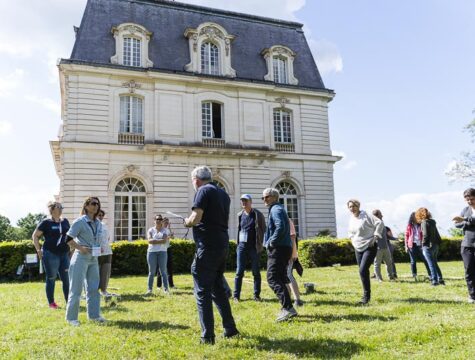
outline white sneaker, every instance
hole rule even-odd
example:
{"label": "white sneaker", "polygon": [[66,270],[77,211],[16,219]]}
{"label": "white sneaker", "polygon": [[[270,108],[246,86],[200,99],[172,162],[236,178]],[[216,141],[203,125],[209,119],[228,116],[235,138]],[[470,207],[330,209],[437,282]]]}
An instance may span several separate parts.
{"label": "white sneaker", "polygon": [[107,320],[101,316],[100,317],[93,319],[89,319],[92,321],[99,323],[105,323]]}
{"label": "white sneaker", "polygon": [[102,291],[100,292],[101,296],[105,297],[109,297],[114,295],[106,291],[102,292]]}
{"label": "white sneaker", "polygon": [[289,319],[298,315],[295,309],[293,307],[289,309],[283,309],[279,314],[276,320],[278,322],[289,320]]}
{"label": "white sneaker", "polygon": [[80,322],[77,320],[68,320],[67,322],[72,326],[76,327],[80,326]]}
{"label": "white sneaker", "polygon": [[475,304],[475,299],[469,298],[468,299],[468,303],[473,304]]}
{"label": "white sneaker", "polygon": [[154,294],[153,293],[153,291],[151,290],[147,290],[145,294],[144,295],[146,296]]}
{"label": "white sneaker", "polygon": [[163,293],[168,296],[168,295],[172,295],[171,294],[170,290],[164,290]]}

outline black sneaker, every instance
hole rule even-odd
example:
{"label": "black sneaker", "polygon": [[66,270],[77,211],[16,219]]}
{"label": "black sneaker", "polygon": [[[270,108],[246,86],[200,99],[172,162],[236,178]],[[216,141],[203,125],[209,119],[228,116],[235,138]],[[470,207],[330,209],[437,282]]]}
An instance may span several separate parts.
{"label": "black sneaker", "polygon": [[216,344],[215,343],[215,338],[210,338],[202,337],[200,341],[201,344],[212,345]]}
{"label": "black sneaker", "polygon": [[259,296],[254,296],[254,301],[259,302],[263,301],[262,300]]}
{"label": "black sneaker", "polygon": [[439,283],[439,285],[441,285],[445,286],[446,285],[444,280],[440,280]]}
{"label": "black sneaker", "polygon": [[369,304],[370,300],[370,298],[364,297],[358,302],[358,305],[364,306]]}
{"label": "black sneaker", "polygon": [[226,329],[223,335],[226,338],[230,338],[240,335],[240,332],[236,329],[232,329],[234,330],[226,331]]}

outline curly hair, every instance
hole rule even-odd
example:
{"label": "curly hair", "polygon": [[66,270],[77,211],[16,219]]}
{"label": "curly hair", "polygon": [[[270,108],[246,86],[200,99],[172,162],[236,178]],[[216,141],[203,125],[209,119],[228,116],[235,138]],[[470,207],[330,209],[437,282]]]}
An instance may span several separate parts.
{"label": "curly hair", "polygon": [[429,212],[427,208],[423,208],[423,207],[417,210],[415,214],[415,218],[417,222],[417,223],[421,223],[424,220],[430,219],[432,217],[430,212]]}

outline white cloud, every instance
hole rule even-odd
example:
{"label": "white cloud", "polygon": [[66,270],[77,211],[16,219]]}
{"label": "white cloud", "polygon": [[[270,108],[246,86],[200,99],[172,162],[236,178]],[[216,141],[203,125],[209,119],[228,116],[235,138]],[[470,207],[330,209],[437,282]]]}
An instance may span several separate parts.
{"label": "white cloud", "polygon": [[12,224],[16,224],[16,221],[30,213],[47,212],[46,205],[50,200],[54,200],[54,195],[58,193],[59,188],[54,187],[44,187],[44,188],[24,186],[20,185],[20,186],[11,187],[7,189],[5,188],[0,191],[0,214],[9,218]]}
{"label": "white cloud", "polygon": [[3,136],[8,134],[11,132],[12,126],[10,122],[6,121],[0,121],[0,136]]}
{"label": "white cloud", "polygon": [[[359,199],[362,203],[362,209],[369,211],[376,209],[380,209],[384,216],[384,220],[387,226],[391,227],[396,234],[405,231],[408,219],[411,213],[421,207],[426,207],[432,214],[437,223],[439,230],[443,235],[447,235],[449,228],[453,227],[452,218],[460,213],[461,209],[464,207],[464,203],[461,191],[444,192],[427,194],[425,193],[412,193],[400,195],[394,199],[383,199],[379,201],[365,202],[364,199]],[[345,203],[341,203],[336,206],[338,233],[338,237],[346,237],[349,214]]]}
{"label": "white cloud", "polygon": [[61,112],[61,107],[60,103],[49,98],[41,97],[39,97],[35,95],[27,95],[25,98],[29,101],[40,105],[56,114],[60,114]]}
{"label": "white cloud", "polygon": [[343,60],[336,45],[329,41],[324,39],[314,40],[310,38],[308,41],[309,45],[321,74],[336,73],[343,71]]}
{"label": "white cloud", "polygon": [[350,170],[356,167],[359,164],[355,161],[346,161],[343,165],[343,169],[346,170]]}
{"label": "white cloud", "polygon": [[22,83],[22,81],[24,77],[24,71],[21,69],[15,69],[13,72],[7,75],[3,76],[0,77],[0,97],[3,97],[11,94],[11,92],[20,87]]}

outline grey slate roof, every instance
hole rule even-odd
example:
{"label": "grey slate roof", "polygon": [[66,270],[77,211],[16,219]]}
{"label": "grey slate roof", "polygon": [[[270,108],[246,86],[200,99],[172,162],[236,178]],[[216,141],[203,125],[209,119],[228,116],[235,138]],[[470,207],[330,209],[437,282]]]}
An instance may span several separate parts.
{"label": "grey slate roof", "polygon": [[264,82],[264,77],[267,72],[267,67],[261,51],[274,45],[285,45],[297,53],[294,63],[294,74],[299,81],[298,88],[306,88],[324,90],[324,85],[302,30],[302,24],[220,10],[163,0],[88,0],[70,59],[62,62],[76,62],[104,66],[111,66],[110,59],[115,53],[115,41],[111,32],[112,27],[128,22],[140,24],[153,33],[149,48],[149,57],[155,65],[153,70],[185,73],[184,66],[190,62],[188,39],[184,37],[185,28],[196,28],[204,22],[214,22],[224,27],[228,33],[236,37],[232,43],[232,66],[237,72],[237,80]]}

